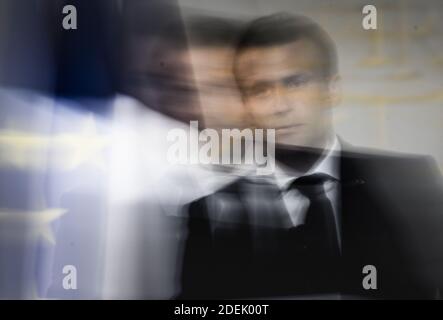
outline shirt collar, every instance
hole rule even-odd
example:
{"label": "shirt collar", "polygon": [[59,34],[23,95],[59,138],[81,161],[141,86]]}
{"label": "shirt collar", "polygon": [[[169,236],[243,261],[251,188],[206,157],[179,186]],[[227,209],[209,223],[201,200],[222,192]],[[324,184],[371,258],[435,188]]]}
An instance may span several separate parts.
{"label": "shirt collar", "polygon": [[305,175],[310,175],[316,173],[321,173],[326,174],[339,181],[340,176],[339,169],[339,156],[341,149],[341,145],[336,135],[330,144],[326,147],[327,153],[325,156],[321,157],[317,163],[307,172],[303,174],[292,169],[280,163],[276,162],[275,169],[274,177],[276,182],[280,189],[284,189],[290,182],[299,177]]}
{"label": "shirt collar", "polygon": [[286,188],[290,182],[303,175],[308,175],[316,173],[324,173],[338,180],[340,176],[339,169],[339,155],[342,148],[339,139],[335,136],[325,149],[328,150],[327,154],[320,159],[309,171],[303,174],[292,169],[276,161],[274,173],[271,175],[261,175],[257,176],[256,171],[256,167],[237,165],[230,170],[226,171],[222,170],[225,166],[220,166],[218,171],[213,166],[211,170],[214,179],[204,179],[206,187],[213,191],[218,190],[227,185],[241,178],[253,181],[267,181],[272,183],[276,183],[278,187],[282,190]]}

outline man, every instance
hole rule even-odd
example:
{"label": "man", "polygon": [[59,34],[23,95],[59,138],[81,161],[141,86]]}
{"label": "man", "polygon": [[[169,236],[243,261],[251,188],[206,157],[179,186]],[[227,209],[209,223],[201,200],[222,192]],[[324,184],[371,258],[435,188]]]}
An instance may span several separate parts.
{"label": "man", "polygon": [[427,157],[403,155],[353,148],[334,134],[330,109],[339,102],[339,77],[334,43],[320,26],[307,18],[285,14],[276,14],[255,20],[247,26],[238,43],[233,70],[247,111],[255,127],[276,130],[276,153],[277,167],[273,175],[264,179],[247,176],[232,183],[215,193],[189,205],[188,237],[185,248],[182,275],[182,298],[237,298],[298,296],[335,294],[374,298],[435,298],[442,279],[440,246],[443,242],[442,185],[439,172],[432,159]]}

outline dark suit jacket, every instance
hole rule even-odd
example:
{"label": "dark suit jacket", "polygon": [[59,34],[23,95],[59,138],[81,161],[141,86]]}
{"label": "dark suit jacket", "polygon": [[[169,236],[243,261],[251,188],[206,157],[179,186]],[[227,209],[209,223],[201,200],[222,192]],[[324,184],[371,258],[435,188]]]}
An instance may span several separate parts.
{"label": "dark suit jacket", "polygon": [[[353,297],[376,298],[435,298],[436,292],[443,282],[443,188],[440,171],[431,157],[389,153],[382,151],[352,149],[341,152],[340,159],[341,190],[340,201],[342,252],[339,261],[333,262],[310,259],[294,240],[288,241],[285,237],[284,228],[264,228],[260,233],[269,239],[270,246],[258,252],[254,246],[254,229],[251,225],[249,208],[243,198],[242,179],[213,194],[192,203],[188,206],[188,234],[184,249],[181,277],[182,290],[179,297],[187,299],[198,298],[234,298],[304,296],[311,294],[339,293]],[[374,265],[377,271],[377,288],[366,290],[361,283],[366,275],[362,273],[364,265]],[[229,215],[237,217],[235,223],[214,221],[213,217],[219,214],[213,210],[230,210]],[[209,205],[214,198],[223,194],[232,204],[221,208]]]}

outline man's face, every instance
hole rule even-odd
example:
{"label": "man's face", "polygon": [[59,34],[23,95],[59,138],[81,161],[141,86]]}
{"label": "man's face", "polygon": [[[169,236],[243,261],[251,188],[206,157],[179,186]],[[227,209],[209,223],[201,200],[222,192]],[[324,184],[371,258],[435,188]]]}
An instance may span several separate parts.
{"label": "man's face", "polygon": [[254,124],[258,128],[269,129],[276,128],[276,142],[280,144],[320,148],[324,147],[325,140],[331,132],[331,121],[330,108],[334,101],[332,86],[332,81],[321,76],[321,59],[316,46],[307,40],[299,40],[288,44],[256,48],[248,48],[241,52],[235,61],[235,72],[240,89],[243,95],[244,102]]}
{"label": "man's face", "polygon": [[168,39],[152,39],[141,37],[132,37],[127,50],[127,54],[125,62],[125,78],[126,91],[150,107],[185,122],[192,120],[197,120],[201,117],[201,112],[198,106],[197,93],[194,82],[191,63],[189,54],[186,48],[177,48],[170,44]]}
{"label": "man's face", "polygon": [[203,46],[196,46],[189,49],[192,65],[192,67],[199,98],[201,108],[206,127],[217,129],[228,128],[241,128],[244,124],[244,110],[242,100],[235,81],[232,71],[232,65],[234,54],[233,48],[226,46],[207,47]]}

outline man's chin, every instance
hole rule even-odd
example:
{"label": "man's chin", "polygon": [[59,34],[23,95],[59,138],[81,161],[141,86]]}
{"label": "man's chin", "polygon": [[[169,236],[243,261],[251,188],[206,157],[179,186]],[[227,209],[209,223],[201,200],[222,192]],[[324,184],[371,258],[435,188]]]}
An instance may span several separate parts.
{"label": "man's chin", "polygon": [[287,137],[281,138],[278,136],[276,136],[276,147],[279,147],[287,149],[316,149],[323,150],[325,146],[324,142],[317,141],[313,141],[309,139],[302,139],[302,137],[295,137],[293,136],[286,138]]}
{"label": "man's chin", "polygon": [[308,139],[304,139],[306,138],[300,136],[300,134],[294,135],[296,134],[287,135],[289,134],[281,134],[278,132],[276,132],[276,144],[278,145],[290,147],[314,147],[317,146]]}

